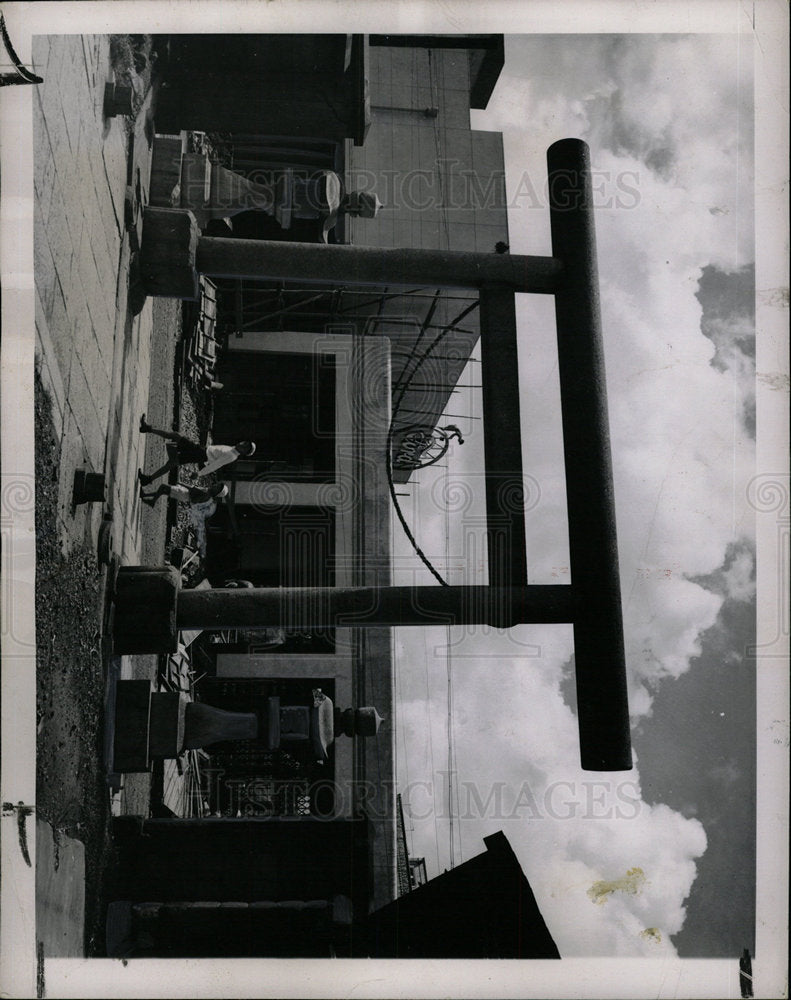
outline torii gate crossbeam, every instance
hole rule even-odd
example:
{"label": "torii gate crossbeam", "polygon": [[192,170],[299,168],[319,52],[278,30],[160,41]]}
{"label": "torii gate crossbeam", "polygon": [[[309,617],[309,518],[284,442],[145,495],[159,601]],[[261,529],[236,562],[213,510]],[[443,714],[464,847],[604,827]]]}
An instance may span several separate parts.
{"label": "torii gate crossbeam", "polygon": [[[190,213],[165,209],[147,209],[140,266],[153,294],[178,295],[194,286],[196,269],[209,275],[394,286],[419,284],[479,289],[489,576],[489,587],[435,587],[331,588],[185,591],[178,594],[167,628],[225,628],[283,624],[302,629],[336,625],[494,624],[569,622],[573,624],[582,768],[593,770],[623,770],[632,767],[624,645],[588,145],[570,138],[552,145],[547,153],[553,256],[542,257],[199,238]],[[555,295],[572,582],[566,586],[529,585],[527,575],[515,299],[516,291]],[[126,642],[155,605],[139,598],[146,573],[125,580],[127,598],[116,611],[116,637]]]}

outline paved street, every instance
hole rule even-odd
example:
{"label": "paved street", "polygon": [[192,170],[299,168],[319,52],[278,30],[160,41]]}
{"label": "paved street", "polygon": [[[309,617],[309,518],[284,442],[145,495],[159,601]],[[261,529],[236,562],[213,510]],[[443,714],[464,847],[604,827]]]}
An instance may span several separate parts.
{"label": "paved street", "polygon": [[34,112],[36,314],[37,346],[43,382],[52,397],[61,441],[59,518],[65,547],[79,540],[96,543],[102,512],[99,504],[71,508],[71,489],[75,468],[86,467],[107,476],[107,501],[114,513],[116,550],[125,562],[134,562],[141,544],[134,478],[144,444],[136,433],[135,416],[144,411],[148,395],[152,317],[150,301],[136,318],[128,318],[126,304],[130,245],[124,238],[124,198],[127,176],[128,118],[102,118],[104,83],[111,78],[108,37],[37,37],[34,41],[34,62],[45,82],[35,88],[39,114]]}
{"label": "paved street", "polygon": [[[57,470],[56,526],[37,524],[37,532],[54,526],[64,559],[83,559],[96,552],[103,515],[112,513],[113,550],[122,565],[161,564],[165,554],[166,504],[150,511],[138,499],[137,469],[159,466],[165,458],[162,441],[138,434],[139,418],[145,411],[157,426],[173,425],[173,367],[181,304],[175,300],[135,302],[132,246],[125,228],[124,202],[128,181],[139,168],[145,194],[150,164],[152,90],[138,77],[141,106],[136,117],[103,117],[104,84],[114,79],[109,36],[36,36],[32,62],[44,82],[35,88],[33,117],[35,213],[36,358],[42,389],[50,397],[55,449],[49,460]],[[37,904],[38,935],[48,955],[80,954],[90,944],[74,921],[85,912],[86,876],[96,882],[101,861],[77,840],[87,825],[83,812],[99,808],[91,795],[106,797],[99,805],[109,815],[110,788],[98,789],[68,809],[73,821],[50,815],[39,861]],[[81,713],[75,710],[72,724],[65,704],[60,711],[40,717],[38,744],[66,739],[52,747],[65,773],[76,774],[84,748],[78,742]],[[94,667],[57,666],[71,651],[55,649],[50,658],[62,699],[93,671],[93,698],[105,684],[106,665],[97,654]],[[128,775],[114,811],[147,814],[151,775]],[[79,468],[105,475],[106,502],[74,505],[72,499],[74,472]],[[124,677],[156,677],[157,657],[122,657],[119,674]],[[82,742],[101,748],[102,733],[90,733]],[[100,607],[95,620],[83,626],[91,634],[100,628]],[[52,836],[65,845],[60,852],[51,850]],[[97,567],[92,586],[101,586]],[[39,654],[39,683],[44,668]]]}

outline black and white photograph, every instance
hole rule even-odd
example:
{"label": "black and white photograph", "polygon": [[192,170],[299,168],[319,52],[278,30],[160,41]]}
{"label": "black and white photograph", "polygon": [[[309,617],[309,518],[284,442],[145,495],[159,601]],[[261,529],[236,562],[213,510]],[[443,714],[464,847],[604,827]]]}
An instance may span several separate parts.
{"label": "black and white photograph", "polygon": [[788,6],[775,0],[645,3],[285,2],[3,3],[0,90],[2,341],[2,982],[4,996],[786,997],[788,988]]}

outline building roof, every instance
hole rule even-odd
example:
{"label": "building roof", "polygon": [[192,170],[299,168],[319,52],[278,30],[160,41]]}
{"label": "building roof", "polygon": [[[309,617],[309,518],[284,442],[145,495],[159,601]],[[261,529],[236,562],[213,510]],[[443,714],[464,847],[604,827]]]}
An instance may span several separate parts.
{"label": "building roof", "polygon": [[546,925],[528,881],[504,833],[500,831],[484,839],[487,851],[429,881],[372,914],[368,922],[368,954],[375,957],[420,958],[496,958],[551,959],[561,956]]}
{"label": "building roof", "polygon": [[484,109],[487,105],[504,64],[504,36],[500,34],[463,34],[445,35],[423,34],[390,34],[386,35],[369,35],[369,45],[377,46],[447,49],[468,49],[470,69],[470,107],[476,109]]}
{"label": "building roof", "polygon": [[490,44],[470,49],[470,106],[474,109],[486,109],[504,64],[504,36],[500,35],[483,36],[490,40]]}

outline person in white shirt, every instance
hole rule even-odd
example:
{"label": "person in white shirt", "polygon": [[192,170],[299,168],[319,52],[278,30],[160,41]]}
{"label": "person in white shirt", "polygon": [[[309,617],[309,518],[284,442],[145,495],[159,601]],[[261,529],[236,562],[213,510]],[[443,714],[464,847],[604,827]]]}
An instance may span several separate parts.
{"label": "person in white shirt", "polygon": [[171,485],[161,484],[156,491],[146,493],[141,487],[140,494],[141,500],[149,506],[153,508],[160,497],[165,496],[178,502],[188,503],[193,505],[205,503],[214,499],[220,499],[228,495],[229,489],[227,484],[218,483],[204,488],[195,486],[189,486],[182,484],[175,484]]}
{"label": "person in white shirt", "polygon": [[250,457],[255,451],[255,444],[250,441],[242,441],[233,446],[223,445],[210,445],[205,448],[176,432],[155,428],[147,423],[143,414],[140,421],[140,433],[153,433],[167,441],[168,461],[159,469],[148,475],[138,469],[138,478],[141,485],[146,486],[155,480],[184,464],[196,464],[200,465],[199,475],[206,476],[235,461],[240,457]]}

